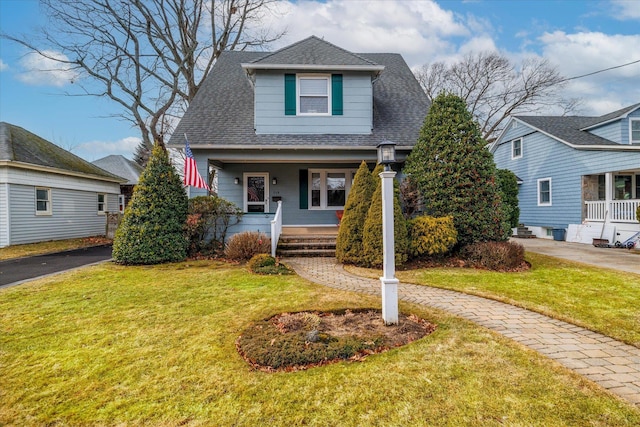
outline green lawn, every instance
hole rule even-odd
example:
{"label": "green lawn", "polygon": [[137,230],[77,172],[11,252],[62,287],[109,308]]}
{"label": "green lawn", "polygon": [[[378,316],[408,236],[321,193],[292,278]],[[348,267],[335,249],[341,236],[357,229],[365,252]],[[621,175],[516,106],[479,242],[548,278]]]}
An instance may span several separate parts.
{"label": "green lawn", "polygon": [[534,253],[527,253],[526,258],[533,265],[529,271],[514,273],[500,273],[471,269],[457,269],[437,268],[398,272],[397,277],[403,281],[455,290],[487,297],[510,303],[579,325],[636,346],[640,346],[640,275],[595,267]]}
{"label": "green lawn", "polygon": [[362,426],[502,425],[519,426],[597,426],[640,425],[640,411],[542,356],[482,328],[438,311],[402,304],[401,311],[415,313],[439,325],[435,333],[408,346],[370,357],[360,363],[340,363],[301,372],[268,374],[251,370],[235,351],[235,339],[253,321],[284,311],[380,306],[377,298],[320,287],[295,276],[254,276],[241,267],[209,261],[200,261],[160,266],[124,267],[111,264],[89,267],[0,291],[0,425],[185,425],[256,426],[261,425]]}

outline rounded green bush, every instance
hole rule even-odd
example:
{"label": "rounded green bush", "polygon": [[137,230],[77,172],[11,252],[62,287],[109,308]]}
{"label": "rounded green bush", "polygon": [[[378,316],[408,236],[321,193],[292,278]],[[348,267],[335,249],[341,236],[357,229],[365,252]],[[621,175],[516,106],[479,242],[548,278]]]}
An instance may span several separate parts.
{"label": "rounded green bush", "polygon": [[457,232],[453,220],[451,216],[436,218],[428,216],[420,216],[409,221],[409,232],[410,236],[409,249],[410,255],[416,258],[427,256],[442,255],[448,252],[454,247],[457,242]]}

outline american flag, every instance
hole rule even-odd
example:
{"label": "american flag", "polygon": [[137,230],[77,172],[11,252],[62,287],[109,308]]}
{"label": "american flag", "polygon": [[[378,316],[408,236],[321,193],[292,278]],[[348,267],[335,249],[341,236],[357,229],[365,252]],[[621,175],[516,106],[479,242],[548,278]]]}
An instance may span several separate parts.
{"label": "american flag", "polygon": [[192,186],[198,188],[210,189],[206,182],[202,178],[198,171],[196,162],[193,156],[193,154],[188,141],[185,134],[185,151],[184,180],[184,184]]}

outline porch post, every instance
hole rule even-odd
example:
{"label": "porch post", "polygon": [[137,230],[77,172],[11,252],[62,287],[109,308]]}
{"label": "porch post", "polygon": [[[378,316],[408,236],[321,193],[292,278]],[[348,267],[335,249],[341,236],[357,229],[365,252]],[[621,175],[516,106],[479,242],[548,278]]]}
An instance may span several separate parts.
{"label": "porch post", "polygon": [[614,186],[613,173],[608,171],[605,175],[605,205],[604,220],[605,224],[608,222],[611,216],[611,205],[613,198]]}

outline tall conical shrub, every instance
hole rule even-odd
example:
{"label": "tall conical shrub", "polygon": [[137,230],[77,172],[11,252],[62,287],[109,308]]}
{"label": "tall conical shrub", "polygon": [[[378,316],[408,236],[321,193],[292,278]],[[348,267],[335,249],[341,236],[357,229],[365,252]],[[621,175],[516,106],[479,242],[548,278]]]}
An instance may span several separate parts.
{"label": "tall conical shrub", "polygon": [[[377,178],[377,185],[372,197],[371,202],[364,225],[363,242],[363,253],[359,265],[370,267],[381,267],[383,262],[382,189],[382,182],[378,175],[384,169],[379,165],[372,173],[374,179]],[[409,242],[406,220],[403,215],[400,202],[399,187],[398,182],[394,179],[394,226],[395,260],[396,265],[402,265],[407,259],[408,246]]]}
{"label": "tall conical shrub", "polygon": [[184,231],[187,214],[187,197],[179,176],[169,161],[168,154],[163,148],[157,146],[153,149],[146,167],[140,177],[131,201],[126,210],[122,221],[116,233],[113,246],[113,258],[118,264],[155,264],[180,261],[186,258],[187,242]]}
{"label": "tall conical shrub", "polygon": [[354,178],[353,184],[346,202],[343,216],[341,221],[336,243],[336,257],[339,262],[349,264],[358,264],[362,256],[362,244],[364,225],[368,210],[371,203],[371,199],[376,186],[376,182],[368,168],[367,164],[363,160]]}
{"label": "tall conical shrub", "polygon": [[407,159],[403,172],[417,184],[424,204],[424,213],[434,217],[452,216],[458,235],[458,244],[462,246],[481,241],[495,241],[506,240],[510,234],[509,219],[504,211],[496,179],[496,168],[491,154],[485,147],[486,143],[482,138],[480,130],[462,99],[455,95],[442,93],[434,100],[426,117],[417,142]]}

